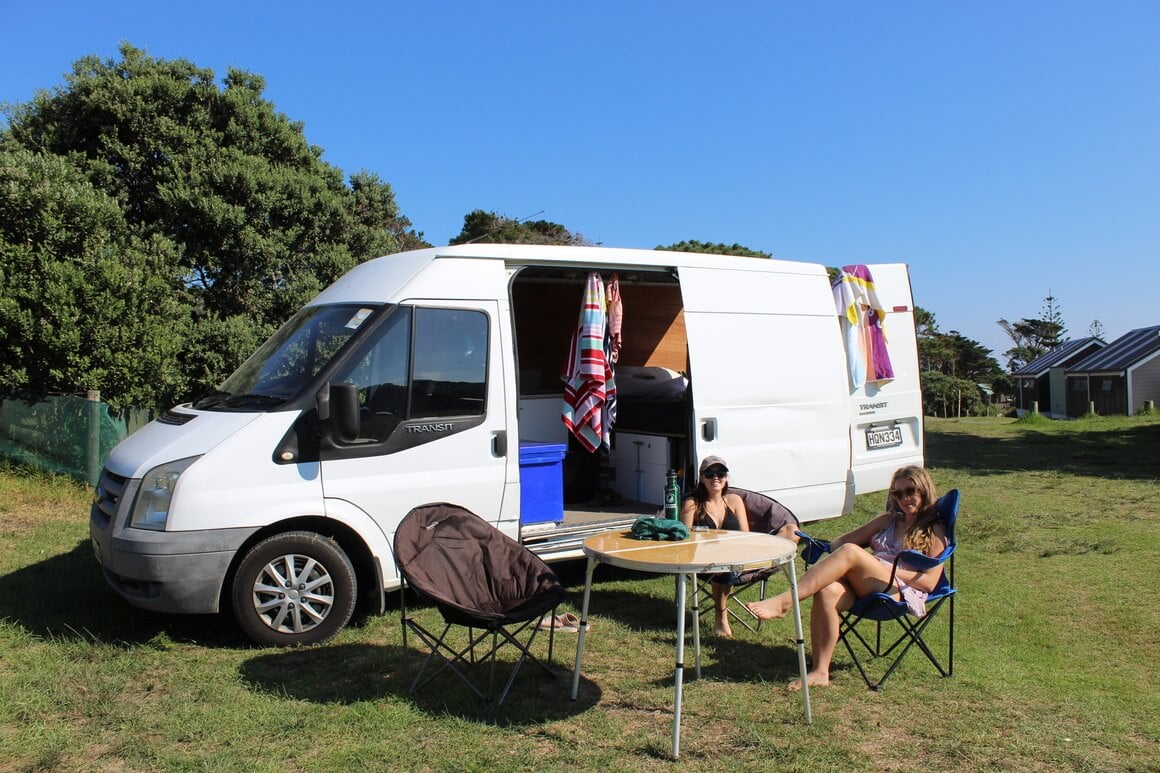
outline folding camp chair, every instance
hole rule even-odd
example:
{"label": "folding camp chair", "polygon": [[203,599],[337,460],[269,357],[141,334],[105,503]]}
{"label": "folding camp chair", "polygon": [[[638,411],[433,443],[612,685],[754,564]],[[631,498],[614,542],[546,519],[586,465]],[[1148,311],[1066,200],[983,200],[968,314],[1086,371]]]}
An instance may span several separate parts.
{"label": "folding camp chair", "polygon": [[[729,599],[728,611],[730,618],[753,632],[760,630],[763,621],[756,617],[745,605],[740,597],[750,588],[757,586],[759,590],[759,599],[765,599],[768,580],[780,571],[777,567],[766,567],[728,575],[705,576],[699,577],[694,608],[699,619],[701,608],[713,608],[711,580],[716,579],[732,586]],[[775,534],[787,524],[800,525],[797,517],[786,507],[770,497],[763,494],[731,486],[728,493],[739,495],[745,505],[750,531]]]}
{"label": "folding camp chair", "polygon": [[[894,586],[894,576],[900,566],[908,569],[923,570],[942,565],[944,569],[935,589],[927,596],[926,613],[922,618],[911,619],[906,603],[886,593],[873,593],[856,600],[850,609],[841,615],[840,638],[869,688],[876,691],[896,669],[912,646],[917,645],[943,677],[951,676],[953,670],[954,604],[956,592],[954,580],[955,527],[960,496],[957,489],[948,492],[937,501],[936,506],[943,521],[947,539],[947,546],[938,556],[930,557],[918,551],[910,550],[902,551],[894,562],[889,584]],[[923,633],[945,603],[948,607],[948,641],[945,667],[923,638]],[[803,556],[808,565],[818,560],[823,552],[828,552],[829,544],[798,533],[805,545]],[[869,659],[893,657],[883,675],[876,680],[871,677],[863,662],[867,655]],[[883,629],[890,626],[892,620],[900,629],[897,636],[885,635]],[[874,634],[863,635],[859,627],[865,621],[874,625]],[[859,649],[865,653],[861,659],[858,654]]]}
{"label": "folding camp chair", "polygon": [[[449,668],[478,696],[488,702],[494,714],[502,705],[523,663],[530,659],[551,675],[555,674],[529,651],[544,620],[564,599],[566,591],[553,571],[537,556],[465,508],[445,503],[434,503],[412,509],[396,529],[394,553],[402,581],[400,608],[404,650],[407,645],[407,630],[413,631],[430,649],[410,687],[412,693]],[[438,635],[424,627],[406,608],[406,590],[409,586],[419,598],[433,602],[446,624]],[[507,679],[498,693],[495,686],[497,654],[507,644],[520,652]],[[467,628],[466,646],[450,643],[448,635],[454,625]],[[472,680],[472,673],[485,666],[489,673],[486,693]],[[552,661],[555,615],[549,628],[548,662]]]}

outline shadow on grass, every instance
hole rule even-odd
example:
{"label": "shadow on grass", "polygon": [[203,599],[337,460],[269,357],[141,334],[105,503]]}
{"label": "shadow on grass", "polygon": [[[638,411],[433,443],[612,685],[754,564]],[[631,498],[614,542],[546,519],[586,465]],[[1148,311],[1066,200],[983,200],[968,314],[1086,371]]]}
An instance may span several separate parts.
{"label": "shadow on grass", "polygon": [[[662,587],[672,587],[674,595],[663,597],[655,593],[657,575],[601,566],[595,576],[591,594],[589,616],[595,630],[604,619],[612,620],[664,646],[672,647],[675,658],[676,627],[675,584],[662,583]],[[753,641],[740,638],[729,640],[715,637],[704,621],[712,619],[712,609],[703,608],[701,638],[703,676],[719,680],[742,682],[767,681],[786,683],[799,676],[797,653],[788,632],[784,637],[770,636],[770,626],[763,628],[763,641]],[[686,644],[684,652],[685,681],[694,679],[695,667],[692,631],[693,617],[691,597],[687,603]],[[653,683],[658,686],[673,686],[673,660],[657,667],[657,677]],[[619,583],[634,580],[653,582],[653,592],[640,592],[619,587],[607,587],[607,583]],[[578,611],[582,604],[582,587],[569,594],[568,600]],[[706,655],[716,661],[706,666]],[[608,576],[601,576],[601,569],[609,569]]]}
{"label": "shadow on grass", "polygon": [[1071,431],[1071,426],[1040,428],[1030,425],[1019,428],[1017,435],[1010,437],[984,437],[963,432],[927,428],[925,434],[927,460],[932,466],[965,469],[980,475],[993,475],[1016,471],[1053,471],[1089,477],[1156,479],[1156,459],[1160,457],[1160,426],[1151,423],[1132,427],[1109,429],[1079,427],[1081,431]]}
{"label": "shadow on grass", "polygon": [[[412,694],[409,687],[426,654],[399,646],[356,643],[287,650],[251,658],[240,666],[241,676],[254,690],[289,699],[321,704],[350,704],[392,697],[403,700],[431,716],[452,716],[488,724],[531,725],[563,719],[585,712],[598,703],[602,693],[594,683],[582,677],[576,702],[569,699],[574,649],[557,637],[554,658],[548,666],[551,675],[530,660],[523,665],[500,712],[492,718],[484,701],[468,690],[454,674],[447,670]],[[501,661],[495,674],[499,685],[509,676],[512,663]],[[487,672],[470,673],[475,683],[486,689]]]}
{"label": "shadow on grass", "polygon": [[52,640],[79,640],[128,647],[143,645],[163,633],[175,641],[183,641],[209,647],[242,647],[247,643],[228,615],[164,615],[134,608],[121,600],[106,583],[88,541],[81,541],[70,551],[47,558],[0,577],[0,618],[20,626],[34,636]]}

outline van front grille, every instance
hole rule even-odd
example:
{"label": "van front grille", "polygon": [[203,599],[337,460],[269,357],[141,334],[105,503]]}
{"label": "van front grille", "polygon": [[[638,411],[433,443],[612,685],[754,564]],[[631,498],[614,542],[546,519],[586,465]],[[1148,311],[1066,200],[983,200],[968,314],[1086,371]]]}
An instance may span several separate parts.
{"label": "van front grille", "polygon": [[127,483],[128,479],[104,469],[101,474],[92,507],[92,513],[99,521],[102,528],[106,527],[116,513]]}

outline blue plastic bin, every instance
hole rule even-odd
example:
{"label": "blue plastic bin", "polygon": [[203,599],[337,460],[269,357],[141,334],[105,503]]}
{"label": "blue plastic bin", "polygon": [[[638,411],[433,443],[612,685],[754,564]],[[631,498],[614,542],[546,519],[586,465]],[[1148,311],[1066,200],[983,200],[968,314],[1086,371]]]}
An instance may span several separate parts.
{"label": "blue plastic bin", "polygon": [[521,502],[520,521],[525,524],[536,523],[562,522],[564,518],[563,511],[563,461],[566,451],[566,444],[520,441]]}

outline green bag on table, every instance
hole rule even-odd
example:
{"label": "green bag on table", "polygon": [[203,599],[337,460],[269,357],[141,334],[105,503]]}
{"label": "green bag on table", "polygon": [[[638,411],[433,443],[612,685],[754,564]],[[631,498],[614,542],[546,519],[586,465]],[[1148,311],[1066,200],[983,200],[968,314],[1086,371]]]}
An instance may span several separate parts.
{"label": "green bag on table", "polygon": [[679,541],[689,538],[689,529],[679,520],[649,517],[641,517],[634,522],[631,531],[633,538],[644,540],[660,540]]}

